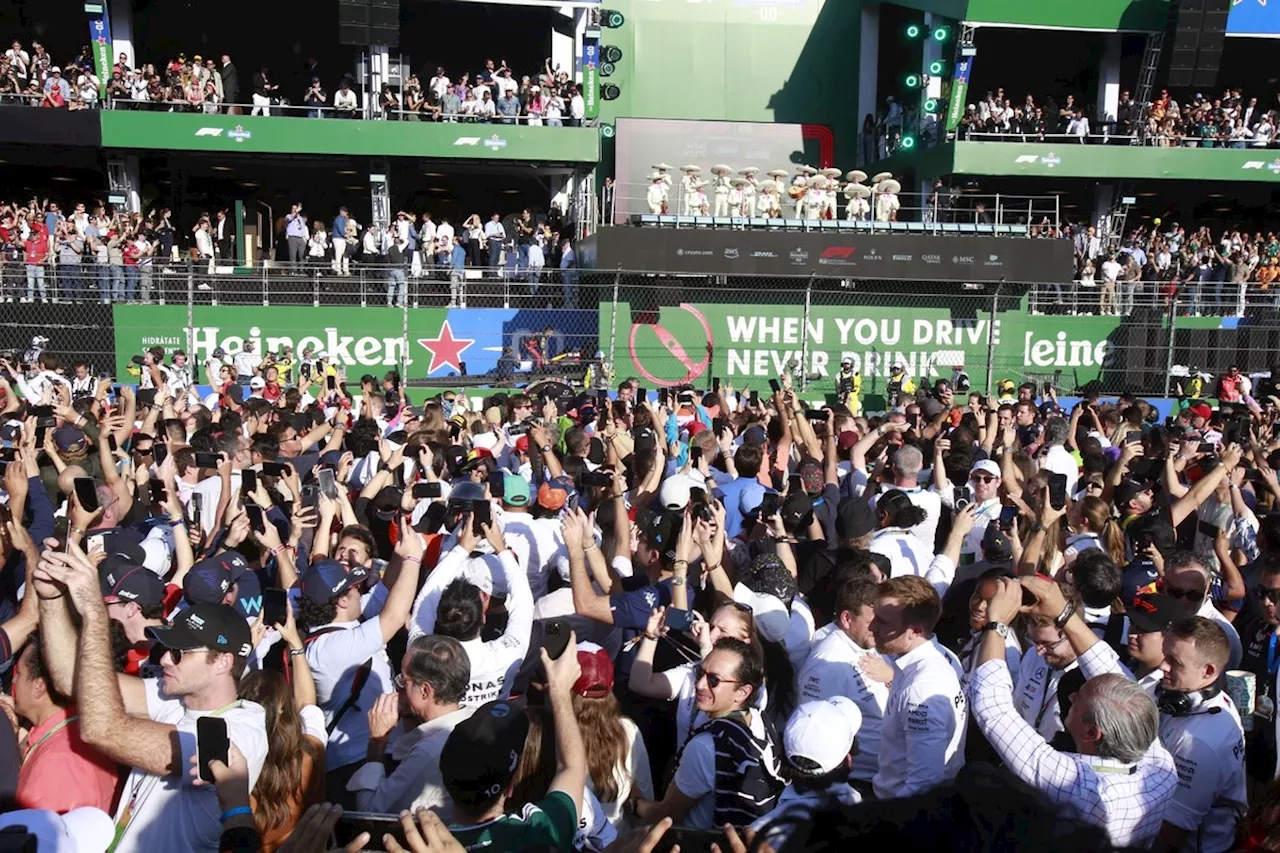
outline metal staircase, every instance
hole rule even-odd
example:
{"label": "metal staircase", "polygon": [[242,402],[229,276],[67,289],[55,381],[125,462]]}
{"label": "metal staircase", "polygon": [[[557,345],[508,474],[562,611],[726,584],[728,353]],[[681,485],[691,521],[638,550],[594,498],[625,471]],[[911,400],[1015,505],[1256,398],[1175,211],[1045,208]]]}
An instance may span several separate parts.
{"label": "metal staircase", "polygon": [[1129,141],[1131,145],[1139,145],[1145,143],[1146,126],[1145,119],[1149,109],[1160,62],[1164,37],[1164,31],[1147,34],[1137,86],[1133,93],[1134,101],[1138,108],[1138,114],[1133,117],[1133,131]]}

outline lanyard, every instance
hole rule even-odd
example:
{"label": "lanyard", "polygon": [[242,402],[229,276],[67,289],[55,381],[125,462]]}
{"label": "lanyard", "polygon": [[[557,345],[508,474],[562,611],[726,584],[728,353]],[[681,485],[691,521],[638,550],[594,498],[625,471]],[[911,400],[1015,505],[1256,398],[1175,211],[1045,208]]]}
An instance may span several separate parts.
{"label": "lanyard", "polygon": [[[150,774],[142,774],[132,787],[129,800],[116,823],[116,833],[113,841],[107,852],[112,853],[121,841],[128,829],[139,805],[143,785],[149,781],[153,784],[147,788],[148,796],[151,789],[159,778]],[[229,710],[243,705],[243,700],[237,699],[213,711],[209,712],[208,716],[220,716]]]}
{"label": "lanyard", "polygon": [[1046,713],[1051,701],[1056,697],[1056,684],[1053,690],[1050,689],[1050,683],[1052,679],[1053,672],[1050,668],[1046,673],[1044,685],[1044,696],[1042,700],[1040,708],[1035,719],[1034,726],[1038,731],[1043,718]]}
{"label": "lanyard", "polygon": [[21,761],[21,765],[25,765],[35,751],[45,742],[71,723],[78,719],[78,715],[71,715],[53,727],[28,748]]}

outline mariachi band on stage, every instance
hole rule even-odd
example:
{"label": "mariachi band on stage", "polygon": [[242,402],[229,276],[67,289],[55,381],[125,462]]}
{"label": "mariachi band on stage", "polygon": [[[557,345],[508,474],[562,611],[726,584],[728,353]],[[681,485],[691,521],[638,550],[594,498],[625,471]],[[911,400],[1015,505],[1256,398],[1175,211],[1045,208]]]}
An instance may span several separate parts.
{"label": "mariachi band on stage", "polygon": [[[888,172],[877,173],[869,181],[866,173],[857,169],[844,173],[833,167],[818,169],[805,165],[794,168],[794,174],[783,168],[766,171],[767,180],[760,180],[758,167],[748,167],[736,171],[727,164],[715,164],[709,170],[713,179],[703,179],[701,166],[689,164],[679,168],[684,174],[679,183],[679,213],[686,216],[789,218],[813,220],[834,220],[839,218],[839,198],[843,195],[846,221],[896,221],[902,184]],[[672,167],[664,163],[654,164],[646,199],[650,212],[658,215],[671,213]]]}

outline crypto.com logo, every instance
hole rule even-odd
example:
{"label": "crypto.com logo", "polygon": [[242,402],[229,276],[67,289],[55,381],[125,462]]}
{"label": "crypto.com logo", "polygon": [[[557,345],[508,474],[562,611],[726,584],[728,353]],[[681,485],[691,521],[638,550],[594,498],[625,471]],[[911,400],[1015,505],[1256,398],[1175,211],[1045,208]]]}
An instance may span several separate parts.
{"label": "crypto.com logo", "polygon": [[[663,386],[686,383],[704,374],[708,370],[714,339],[708,321],[693,305],[682,303],[677,308],[689,313],[699,324],[703,333],[701,340],[693,340],[691,334],[685,335],[688,339],[681,341],[669,330],[659,323],[632,323],[629,336],[629,353],[638,373],[650,383]],[[686,372],[681,378],[671,379],[659,378],[643,361],[637,345],[637,336],[640,329],[650,329],[665,349],[665,354],[655,356],[659,358],[672,357],[685,368]],[[647,357],[651,362],[655,357],[654,349],[647,349]],[[697,360],[690,353],[702,351],[701,360]]]}

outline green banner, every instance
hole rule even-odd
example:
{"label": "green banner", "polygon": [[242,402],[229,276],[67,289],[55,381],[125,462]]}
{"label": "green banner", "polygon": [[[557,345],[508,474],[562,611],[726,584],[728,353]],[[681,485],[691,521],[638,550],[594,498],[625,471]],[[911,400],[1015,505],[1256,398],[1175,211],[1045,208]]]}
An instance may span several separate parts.
{"label": "green banner", "polygon": [[[285,344],[292,348],[296,359],[308,348],[326,353],[333,364],[343,367],[356,378],[367,372],[380,376],[390,369],[402,369],[433,358],[432,348],[413,344],[406,349],[405,312],[399,308],[371,307],[361,308],[321,306],[199,306],[193,309],[193,327],[187,329],[188,313],[186,306],[120,305],[113,306],[118,379],[132,375],[130,358],[157,344],[169,352],[182,348],[197,366],[202,365],[218,346],[233,355],[241,350],[246,340],[255,340],[257,352],[279,352]],[[448,309],[416,309],[409,312],[409,341],[425,340],[437,348]],[[196,381],[204,383],[203,368]]]}
{"label": "green banner", "polygon": [[806,341],[802,341],[803,306],[684,304],[646,312],[642,322],[626,322],[631,306],[620,305],[617,342],[611,341],[610,305],[601,305],[600,347],[614,356],[618,376],[632,374],[650,386],[699,381],[713,376],[732,382],[735,388],[767,389],[767,380],[787,371],[794,358],[810,377],[810,391],[834,392],[834,378],[844,357],[851,359],[864,378],[864,390],[872,394],[897,362],[905,364],[913,376],[927,380],[950,376],[954,367],[963,366],[976,389],[985,387],[989,337],[994,337],[995,380],[1051,375],[1060,370],[1073,387],[1096,378],[1108,367],[1121,365],[1115,340],[1122,317],[1031,316],[1022,308],[999,313],[993,324],[987,312],[962,316],[948,308],[873,306],[811,307]]}
{"label": "green banner", "polygon": [[974,57],[966,56],[957,61],[950,96],[946,125],[947,132],[955,131],[959,125],[964,113],[970,76],[973,67]]}
{"label": "green banner", "polygon": [[983,142],[959,142],[955,144],[953,173],[962,174],[1107,179],[1175,179],[1179,180],[1280,182],[1280,157],[1271,149],[1198,148],[1113,145],[1083,145],[1070,142],[1039,143]]}
{"label": "green banner", "polygon": [[1088,29],[1110,31],[1156,31],[1164,29],[1169,7],[1169,0],[1075,0],[1071,3],[1038,3],[1025,0],[969,0],[967,11],[963,17],[966,22],[1071,29]]}
{"label": "green banner", "polygon": [[594,128],[555,127],[470,123],[355,120],[189,114],[120,110],[101,111],[103,147],[112,148],[303,155],[394,156],[501,161],[594,163],[599,160],[599,131]]}

